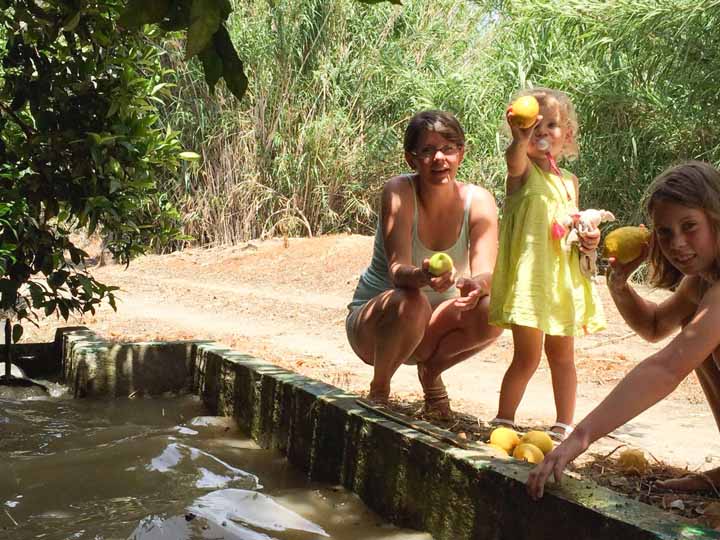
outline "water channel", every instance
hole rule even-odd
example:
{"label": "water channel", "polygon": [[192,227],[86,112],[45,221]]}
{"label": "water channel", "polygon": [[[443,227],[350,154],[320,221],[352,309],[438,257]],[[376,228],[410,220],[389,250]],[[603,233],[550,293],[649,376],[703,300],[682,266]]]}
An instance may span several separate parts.
{"label": "water channel", "polygon": [[202,403],[196,396],[107,400],[74,400],[61,387],[50,383],[51,398],[14,400],[0,398],[0,540],[268,540],[317,540],[327,538],[367,540],[432,540],[429,534],[400,529],[385,523],[353,494],[342,488],[311,482],[276,451],[263,450],[239,431],[231,419],[207,416]]}

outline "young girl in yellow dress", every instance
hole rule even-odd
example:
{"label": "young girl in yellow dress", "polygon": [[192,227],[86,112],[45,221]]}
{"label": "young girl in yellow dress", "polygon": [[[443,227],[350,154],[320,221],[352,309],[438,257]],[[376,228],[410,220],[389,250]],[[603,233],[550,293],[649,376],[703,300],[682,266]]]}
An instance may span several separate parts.
{"label": "young girl in yellow dress", "polygon": [[[566,94],[556,90],[536,88],[522,94],[535,96],[541,109],[534,124],[527,128],[517,127],[513,121],[515,115],[509,106],[506,116],[512,135],[512,141],[506,151],[507,168],[506,197],[500,231],[499,253],[493,276],[489,318],[491,324],[512,329],[514,348],[513,359],[503,379],[497,416],[491,423],[514,425],[515,414],[530,379],[538,367],[544,345],[551,373],[557,416],[549,434],[560,441],[570,433],[575,409],[577,379],[574,361],[574,336],[601,330],[605,325],[602,307],[592,281],[581,273],[579,249],[566,250],[561,246],[564,220],[579,209],[579,185],[575,175],[557,166],[558,159],[577,156],[577,121],[573,105]],[[596,250],[600,235],[598,229],[580,235],[582,252]]]}

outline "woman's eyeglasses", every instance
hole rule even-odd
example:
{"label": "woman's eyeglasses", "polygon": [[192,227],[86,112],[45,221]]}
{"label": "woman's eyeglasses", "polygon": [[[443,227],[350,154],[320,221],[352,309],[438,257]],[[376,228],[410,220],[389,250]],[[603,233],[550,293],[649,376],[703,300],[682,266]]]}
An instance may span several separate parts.
{"label": "woman's eyeglasses", "polygon": [[413,155],[421,159],[426,160],[434,158],[439,151],[445,156],[455,156],[459,151],[462,145],[454,144],[450,144],[439,148],[433,147],[431,146],[425,147],[417,151],[409,152]]}

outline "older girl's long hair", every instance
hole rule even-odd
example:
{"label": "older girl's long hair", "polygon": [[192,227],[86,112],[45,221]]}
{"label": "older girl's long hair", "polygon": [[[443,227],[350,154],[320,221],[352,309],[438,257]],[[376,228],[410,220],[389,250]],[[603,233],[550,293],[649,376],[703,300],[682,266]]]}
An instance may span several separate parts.
{"label": "older girl's long hair", "polygon": [[[698,161],[690,161],[669,168],[656,177],[647,190],[644,204],[647,216],[652,221],[655,208],[658,202],[669,202],[690,208],[703,210],[707,216],[716,238],[716,248],[715,265],[707,274],[702,276],[707,281],[712,283],[720,279],[720,172],[709,163]],[[677,286],[684,275],[663,255],[654,231],[650,247],[650,283],[654,286],[668,289]]]}

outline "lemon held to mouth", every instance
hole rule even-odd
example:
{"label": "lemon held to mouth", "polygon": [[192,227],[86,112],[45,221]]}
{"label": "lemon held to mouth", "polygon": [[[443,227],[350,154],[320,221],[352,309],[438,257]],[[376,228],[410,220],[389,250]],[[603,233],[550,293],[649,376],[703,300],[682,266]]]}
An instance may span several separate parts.
{"label": "lemon held to mouth", "polygon": [[531,127],[535,122],[539,113],[539,104],[537,100],[534,96],[522,96],[514,101],[509,108],[512,115],[510,118],[511,123],[519,128],[526,129]]}
{"label": "lemon held to mouth", "polygon": [[429,260],[429,272],[434,276],[439,276],[453,269],[453,262],[451,257],[445,253],[439,252],[432,255]]}

